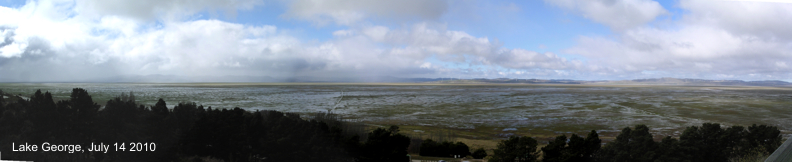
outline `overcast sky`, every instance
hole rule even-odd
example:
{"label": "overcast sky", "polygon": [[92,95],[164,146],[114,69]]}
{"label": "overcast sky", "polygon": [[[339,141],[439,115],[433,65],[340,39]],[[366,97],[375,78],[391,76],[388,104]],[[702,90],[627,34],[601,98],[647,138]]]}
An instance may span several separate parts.
{"label": "overcast sky", "polygon": [[107,78],[160,75],[190,78],[207,78],[229,76],[287,78],[302,77],[359,79],[376,77],[425,78],[449,77],[458,78],[518,78],[608,80],[671,77],[684,78],[792,81],[792,3],[744,1],[686,0],[653,1],[649,0],[561,0],[481,1],[453,0],[295,0],[291,1],[233,0],[34,0],[22,1],[0,0],[0,81],[33,82],[103,80]]}

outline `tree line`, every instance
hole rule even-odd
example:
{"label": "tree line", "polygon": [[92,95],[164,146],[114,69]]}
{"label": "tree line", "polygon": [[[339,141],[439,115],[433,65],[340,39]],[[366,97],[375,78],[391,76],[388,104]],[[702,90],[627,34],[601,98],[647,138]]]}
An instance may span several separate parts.
{"label": "tree line", "polygon": [[[399,133],[399,127],[379,128],[368,132],[350,133],[342,130],[344,121],[329,121],[305,120],[297,114],[274,111],[247,111],[239,108],[227,109],[215,109],[192,103],[178,103],[170,110],[165,101],[161,99],[154,105],[148,106],[137,104],[132,96],[118,97],[107,101],[103,108],[93,100],[86,90],[79,88],[74,88],[69,99],[55,102],[49,92],[36,91],[29,99],[14,98],[17,101],[6,101],[0,97],[0,142],[4,159],[14,159],[40,161],[211,161],[359,161],[406,161],[410,138]],[[78,144],[88,148],[92,144],[105,144],[139,142],[156,144],[156,150],[132,152],[126,151],[90,152],[15,152],[7,145],[25,143],[40,145],[44,142],[55,144]]]}
{"label": "tree line", "polygon": [[[50,92],[36,91],[29,99],[13,98],[17,101],[7,101],[0,97],[0,149],[4,159],[14,159],[40,161],[251,161],[407,161],[407,149],[413,140],[399,132],[399,127],[378,128],[368,132],[352,127],[332,114],[319,114],[307,120],[298,114],[275,111],[247,111],[239,108],[227,109],[216,109],[186,102],[178,103],[169,109],[165,101],[161,99],[154,105],[148,106],[137,104],[132,93],[111,99],[102,107],[94,101],[85,89],[74,88],[68,100],[54,101]],[[666,137],[656,142],[646,125],[624,128],[614,141],[602,145],[597,132],[592,130],[586,137],[560,135],[541,148],[537,148],[538,141],[530,137],[513,137],[500,141],[491,156],[482,147],[471,152],[467,145],[461,142],[434,141],[427,139],[420,143],[420,155],[448,157],[469,155],[478,158],[491,157],[490,161],[540,161],[555,162],[578,161],[724,161],[745,156],[755,152],[768,153],[776,149],[782,141],[778,127],[762,125],[724,127],[715,123],[706,123],[701,126],[689,126],[679,138]],[[59,152],[13,152],[9,146],[12,142],[38,144],[45,142],[56,144],[79,144],[85,147],[92,143],[102,143],[106,144],[136,142],[156,143],[156,150],[147,152],[116,151],[75,153]]]}
{"label": "tree line", "polygon": [[782,141],[779,129],[774,126],[758,125],[754,124],[746,128],[742,126],[732,126],[724,129],[719,123],[705,123],[701,126],[695,126],[687,127],[679,138],[668,136],[659,141],[654,141],[654,136],[649,132],[650,128],[645,125],[637,125],[632,128],[628,127],[623,129],[615,140],[602,146],[597,133],[593,130],[584,138],[573,133],[568,139],[565,135],[560,135],[539,150],[537,150],[537,141],[529,137],[511,137],[507,140],[499,142],[490,161],[499,162],[528,162],[539,161],[540,157],[542,162],[664,162],[668,161],[681,162],[724,162],[758,154],[768,155],[781,145]]}

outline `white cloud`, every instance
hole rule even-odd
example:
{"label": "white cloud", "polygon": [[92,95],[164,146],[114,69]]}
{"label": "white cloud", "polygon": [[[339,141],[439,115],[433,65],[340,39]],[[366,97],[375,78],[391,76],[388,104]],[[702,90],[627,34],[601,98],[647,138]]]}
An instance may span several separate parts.
{"label": "white cloud", "polygon": [[0,56],[7,57],[12,57],[21,55],[24,50],[27,46],[26,44],[11,43],[6,45],[5,45],[2,47],[0,47]]}
{"label": "white cloud", "polygon": [[373,27],[369,27],[364,29],[363,32],[365,35],[371,38],[376,41],[380,41],[378,42],[384,41],[386,34],[388,34],[389,30],[387,27],[381,26],[375,26]]}
{"label": "white cloud", "polygon": [[159,19],[172,20],[177,20],[190,15],[203,11],[222,11],[229,15],[233,16],[238,9],[250,9],[257,5],[261,5],[264,3],[260,0],[131,0],[76,0],[75,9],[80,15],[94,17],[113,16],[117,16],[139,20],[148,21]]}
{"label": "white cloud", "polygon": [[427,20],[437,20],[446,12],[447,2],[443,0],[381,0],[377,1],[363,0],[296,0],[290,2],[288,10],[282,16],[288,18],[293,18],[311,21],[319,25],[325,25],[330,23],[334,23],[340,25],[352,25],[368,18],[382,18],[399,21],[412,19]]}
{"label": "white cloud", "polygon": [[349,30],[336,30],[338,31],[334,31],[333,34],[333,35],[338,37],[343,36],[348,36],[353,34],[353,31]]}
{"label": "white cloud", "polygon": [[579,13],[583,16],[596,22],[610,26],[611,28],[619,31],[642,25],[653,20],[658,16],[668,13],[659,3],[651,0],[545,0],[545,2]]}
{"label": "white cloud", "polygon": [[788,3],[755,2],[739,1],[719,1],[697,0],[681,0],[678,6],[690,12],[683,17],[683,23],[710,26],[716,26],[736,35],[754,36],[764,39],[781,39],[784,41],[792,41],[792,30],[788,30],[788,26],[792,26],[792,10],[792,4]]}
{"label": "white cloud", "polygon": [[[234,10],[261,3],[257,1],[201,1],[196,4],[152,4],[150,9],[141,8],[115,11],[92,9],[81,5],[119,5],[110,1],[43,1],[32,1],[19,8],[0,7],[0,14],[14,16],[0,16],[0,80],[11,78],[20,81],[72,81],[76,79],[110,77],[114,75],[144,75],[153,74],[191,76],[216,76],[231,75],[285,78],[306,76],[342,78],[365,78],[375,76],[418,77],[504,77],[537,78],[610,79],[665,77],[772,79],[788,79],[792,73],[786,60],[792,60],[792,32],[782,27],[792,25],[789,4],[772,5],[737,2],[725,2],[709,5],[696,1],[681,1],[679,6],[687,11],[668,28],[658,28],[642,25],[667,11],[650,1],[555,1],[551,3],[564,7],[571,5],[572,9],[619,31],[607,37],[595,36],[580,36],[575,46],[562,52],[539,52],[516,48],[504,48],[500,42],[485,36],[475,36],[465,31],[449,30],[445,24],[433,21],[444,14],[446,1],[386,1],[385,5],[366,1],[302,1],[292,4],[283,16],[311,21],[315,23],[334,23],[349,26],[332,32],[333,37],[326,41],[302,40],[275,26],[267,25],[249,25],[213,20],[187,20],[173,17],[184,17],[208,10]],[[418,18],[419,23],[407,22],[397,27],[374,24],[381,19],[394,20]],[[398,5],[413,6],[408,11],[391,9]],[[752,13],[732,20],[733,13]],[[567,59],[563,55],[580,56],[581,60]],[[598,20],[609,16],[619,17],[616,20]],[[311,6],[330,2],[334,5]],[[617,15],[644,12],[623,17]],[[647,8],[651,11],[632,11]],[[583,7],[589,3],[595,7]]]}
{"label": "white cloud", "polygon": [[552,53],[539,53],[522,49],[507,49],[485,37],[476,37],[465,33],[467,32],[446,30],[444,25],[433,24],[429,23],[420,23],[414,25],[408,29],[399,29],[393,30],[380,26],[366,27],[362,29],[363,36],[370,39],[375,42],[391,45],[388,54],[406,58],[411,58],[415,60],[422,60],[433,55],[444,61],[458,63],[465,63],[513,69],[548,69],[552,70],[561,69],[573,69],[582,63],[569,61]]}
{"label": "white cloud", "polygon": [[[143,9],[135,2],[129,2],[133,9],[114,11],[103,9],[89,10],[92,5],[104,5],[109,8],[119,4],[113,2],[77,1],[77,7],[69,8],[73,4],[57,1],[33,1],[16,9],[4,8],[0,11],[27,19],[10,19],[3,16],[4,36],[10,39],[0,47],[0,74],[16,81],[73,81],[80,78],[91,79],[115,76],[156,74],[161,75],[202,76],[234,75],[285,78],[304,76],[353,78],[370,76],[435,77],[439,74],[449,75],[462,74],[466,77],[481,77],[498,73],[497,67],[535,70],[540,69],[570,69],[572,63],[551,53],[540,54],[535,52],[518,49],[507,49],[486,37],[475,37],[463,31],[447,30],[445,25],[432,22],[424,22],[397,28],[374,25],[355,25],[349,29],[333,31],[334,38],[325,42],[303,41],[281,32],[274,26],[253,26],[213,20],[193,20],[187,21],[171,18],[193,14],[200,11],[215,9],[207,6],[218,1],[187,5],[173,4],[150,5],[153,9]],[[428,20],[435,19],[443,13],[445,1],[410,1],[403,3],[394,1],[386,4],[364,2],[360,4],[342,5],[334,9],[348,9],[370,16],[384,17],[391,19],[417,17]],[[469,68],[455,68],[443,63],[437,64],[426,61],[433,56],[443,61],[458,64],[468,64]],[[377,8],[389,7],[407,5],[422,11],[382,10]],[[154,26],[147,21],[155,19],[161,23]],[[173,7],[173,13],[159,12]],[[29,66],[31,64],[49,65],[45,67]],[[238,8],[246,6],[229,3]],[[363,21],[359,19],[348,22]]]}
{"label": "white cloud", "polygon": [[556,70],[569,69],[575,69],[578,63],[576,62],[571,62],[552,53],[541,53],[519,49],[514,49],[510,50],[501,50],[494,56],[490,56],[490,61],[493,63],[506,68],[515,69],[552,69]]}
{"label": "white cloud", "polygon": [[[790,43],[792,38],[786,35],[790,32],[782,26],[792,21],[792,10],[788,9],[783,11],[781,9],[789,8],[791,4],[785,4],[703,1],[681,1],[680,6],[688,11],[680,22],[675,22],[674,27],[669,29],[648,27],[644,26],[632,28],[621,33],[614,37],[581,36],[578,40],[578,44],[565,52],[580,55],[590,59],[586,62],[597,67],[596,71],[612,75],[620,73],[640,77],[647,77],[643,75],[635,75],[642,71],[661,71],[660,76],[727,79],[736,76],[743,79],[754,80],[777,79],[784,80],[791,77],[792,69],[781,68],[784,64],[777,62],[781,60],[792,60],[792,47]],[[764,75],[749,75],[758,73]],[[773,16],[767,14],[772,12]]]}

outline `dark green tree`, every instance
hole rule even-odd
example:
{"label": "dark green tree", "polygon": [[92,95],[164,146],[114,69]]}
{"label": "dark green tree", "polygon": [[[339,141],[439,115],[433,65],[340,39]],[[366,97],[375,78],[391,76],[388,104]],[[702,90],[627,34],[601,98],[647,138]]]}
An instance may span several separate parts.
{"label": "dark green tree", "polygon": [[713,161],[727,161],[728,157],[724,151],[726,144],[723,137],[724,131],[720,126],[720,124],[712,123],[704,123],[701,127],[693,126],[687,128],[680,137],[680,145],[690,160],[694,162]]}
{"label": "dark green tree", "polygon": [[[545,147],[541,148],[543,154],[542,159],[543,162],[562,162],[564,157],[562,157],[566,149],[567,142],[567,138],[566,136],[562,134],[562,135],[558,136],[552,141],[549,142]],[[573,136],[577,137],[576,135]]]}
{"label": "dark green tree", "polygon": [[0,90],[0,117],[2,117],[2,114],[5,110],[5,99],[2,90]]}
{"label": "dark green tree", "polygon": [[368,134],[368,138],[362,146],[363,153],[359,160],[365,162],[399,162],[408,160],[407,154],[407,148],[410,143],[410,138],[398,133],[399,129],[397,126],[392,126],[388,129],[378,128]]}
{"label": "dark green tree", "polygon": [[656,152],[658,157],[654,160],[656,161],[660,161],[664,162],[667,161],[675,161],[680,162],[689,161],[684,153],[680,148],[678,140],[670,136],[666,136],[668,137],[663,138],[659,144],[658,143],[658,148]]}
{"label": "dark green tree", "polygon": [[425,139],[421,144],[419,154],[421,156],[437,156],[438,154],[438,150],[435,150],[439,148],[439,144],[433,140],[429,139]]}
{"label": "dark green tree", "polygon": [[776,149],[782,144],[782,138],[779,130],[777,126],[758,125],[754,124],[749,126],[745,135],[745,139],[747,143],[745,147],[749,148],[758,148],[765,151],[765,153],[772,153]]}
{"label": "dark green tree", "polygon": [[457,142],[453,144],[451,148],[449,148],[451,156],[457,155],[457,156],[461,157],[465,157],[471,154],[470,152],[470,148],[465,144],[461,142]]}
{"label": "dark green tree", "polygon": [[568,145],[563,153],[561,161],[568,162],[582,162],[593,161],[593,157],[592,157],[595,152],[599,150],[600,146],[600,140],[597,133],[593,130],[585,139],[575,134],[572,135],[569,139]]}
{"label": "dark green tree", "polygon": [[451,157],[452,155],[450,148],[454,147],[453,146],[453,143],[448,141],[443,141],[442,143],[441,141],[436,149],[437,151],[435,156],[442,157]]}
{"label": "dark green tree", "polygon": [[482,148],[479,148],[477,149],[473,152],[471,156],[475,159],[482,159],[486,157],[487,155],[487,154],[486,150]]}
{"label": "dark green tree", "polygon": [[593,161],[594,155],[597,152],[601,149],[602,142],[600,138],[599,140],[598,133],[594,130],[592,130],[587,136],[584,140],[585,146],[586,147],[585,151],[583,151],[581,156],[583,157],[584,161]]}
{"label": "dark green tree", "polygon": [[420,148],[419,155],[424,156],[446,157],[450,157],[451,153],[449,149],[452,145],[453,144],[447,141],[439,142],[429,139],[425,139],[422,143]]}
{"label": "dark green tree", "polygon": [[95,127],[96,117],[100,107],[101,106],[94,102],[92,98],[86,90],[81,88],[74,88],[70,96],[69,106],[71,111],[74,115],[74,122],[70,123],[72,128],[71,130],[73,136],[69,138],[77,142],[82,143],[89,144],[91,139],[98,133],[94,129]]}
{"label": "dark green tree", "polygon": [[565,135],[558,136],[554,141],[549,142],[549,144],[542,148],[543,156],[543,161],[562,162],[582,162],[593,161],[593,157],[596,152],[600,149],[600,145],[601,141],[598,137],[596,131],[592,130],[585,139],[575,134],[571,135],[568,140]]}
{"label": "dark green tree", "polygon": [[468,146],[461,142],[451,143],[453,142],[445,141],[440,143],[433,141],[435,140],[427,139],[421,143],[420,148],[419,155],[424,156],[447,157],[452,157],[456,155],[463,157],[465,157],[471,154]]}
{"label": "dark green tree", "polygon": [[530,137],[523,136],[521,137],[513,136],[508,139],[501,141],[497,144],[497,147],[494,152],[493,158],[489,161],[498,162],[512,162],[516,161],[521,162],[535,162],[539,154],[537,150],[537,141]]}
{"label": "dark green tree", "polygon": [[151,111],[154,112],[154,113],[164,117],[169,115],[169,111],[167,107],[166,103],[161,97],[156,104],[152,107],[151,106]]}
{"label": "dark green tree", "polygon": [[656,155],[655,151],[657,148],[657,143],[653,141],[652,134],[648,132],[649,128],[645,125],[636,125],[634,130],[628,127],[623,129],[614,141],[605,145],[597,155],[597,161],[631,162],[648,162],[652,161]]}

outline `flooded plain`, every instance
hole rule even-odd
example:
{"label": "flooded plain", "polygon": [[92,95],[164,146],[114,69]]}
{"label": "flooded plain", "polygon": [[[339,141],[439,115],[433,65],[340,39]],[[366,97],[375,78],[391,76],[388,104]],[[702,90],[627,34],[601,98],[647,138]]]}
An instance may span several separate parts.
{"label": "flooded plain", "polygon": [[29,96],[38,89],[51,92],[56,99],[67,99],[73,87],[86,88],[100,105],[123,92],[133,92],[138,102],[145,105],[153,105],[160,97],[168,102],[169,108],[179,102],[191,102],[215,108],[232,108],[237,107],[249,110],[274,110],[307,114],[330,111],[341,115],[348,119],[376,125],[401,125],[410,132],[422,133],[428,129],[451,129],[464,132],[465,139],[488,139],[511,135],[526,135],[540,138],[572,133],[582,134],[595,129],[606,137],[616,133],[624,127],[645,124],[652,128],[656,137],[678,136],[685,127],[709,122],[730,125],[768,124],[777,126],[786,133],[792,128],[792,88],[788,87],[636,86],[589,85],[550,85],[498,84],[494,85],[438,84],[235,84],[212,83],[202,84],[94,84],[62,83],[54,84],[2,83],[0,89],[6,93],[24,96]]}

